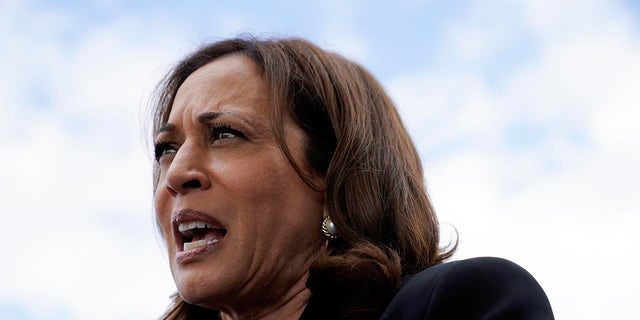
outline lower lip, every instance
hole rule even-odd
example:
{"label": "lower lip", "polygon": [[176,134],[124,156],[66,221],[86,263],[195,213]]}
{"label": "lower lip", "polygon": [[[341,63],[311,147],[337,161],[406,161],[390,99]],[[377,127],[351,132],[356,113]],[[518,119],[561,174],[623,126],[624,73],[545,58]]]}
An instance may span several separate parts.
{"label": "lower lip", "polygon": [[211,243],[186,251],[180,251],[176,253],[175,261],[179,264],[185,264],[192,261],[213,251],[217,250],[224,238],[223,238],[215,242]]}

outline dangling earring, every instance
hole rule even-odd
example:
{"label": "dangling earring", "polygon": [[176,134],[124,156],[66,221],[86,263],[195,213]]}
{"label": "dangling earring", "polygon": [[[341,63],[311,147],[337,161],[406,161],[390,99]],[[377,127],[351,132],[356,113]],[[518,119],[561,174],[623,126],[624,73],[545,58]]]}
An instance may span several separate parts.
{"label": "dangling earring", "polygon": [[336,229],[334,224],[331,220],[329,216],[326,216],[323,221],[322,224],[321,229],[324,236],[330,240],[333,240],[338,238],[339,237],[337,229]]}

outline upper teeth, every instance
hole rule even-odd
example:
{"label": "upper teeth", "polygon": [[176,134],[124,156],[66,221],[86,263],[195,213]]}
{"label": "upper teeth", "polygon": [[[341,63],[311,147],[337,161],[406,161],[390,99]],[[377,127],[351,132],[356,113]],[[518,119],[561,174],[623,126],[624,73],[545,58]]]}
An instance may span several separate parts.
{"label": "upper teeth", "polygon": [[182,232],[192,230],[198,228],[216,228],[216,226],[205,222],[199,221],[192,221],[188,222],[184,222],[179,224],[178,228],[180,232]]}

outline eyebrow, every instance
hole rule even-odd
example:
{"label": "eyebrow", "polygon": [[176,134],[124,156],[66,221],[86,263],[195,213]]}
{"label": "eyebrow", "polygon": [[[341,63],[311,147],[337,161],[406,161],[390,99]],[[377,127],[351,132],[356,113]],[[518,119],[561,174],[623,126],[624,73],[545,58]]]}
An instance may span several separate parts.
{"label": "eyebrow", "polygon": [[228,114],[230,112],[207,112],[199,115],[198,114],[197,121],[203,124],[212,120],[226,113]]}
{"label": "eyebrow", "polygon": [[200,114],[197,118],[198,122],[204,124],[214,119],[224,115],[230,115],[238,118],[247,123],[255,128],[264,128],[256,122],[251,120],[251,119],[234,112],[207,112]]}
{"label": "eyebrow", "polygon": [[175,131],[175,125],[168,123],[167,123],[163,125],[157,130],[157,133],[159,133],[171,131]]}
{"label": "eyebrow", "polygon": [[[258,124],[244,117],[232,112],[206,112],[199,115],[198,114],[197,121],[200,123],[204,124],[214,119],[226,114],[229,114],[237,117],[254,126]],[[176,126],[170,123],[166,123],[158,129],[157,134],[174,131],[176,130]]]}
{"label": "eyebrow", "polygon": [[[203,124],[224,114],[223,112],[209,112],[201,114],[197,117],[198,122],[203,123]],[[170,123],[164,123],[157,131],[158,135],[160,133],[174,131],[176,130],[176,126]]]}

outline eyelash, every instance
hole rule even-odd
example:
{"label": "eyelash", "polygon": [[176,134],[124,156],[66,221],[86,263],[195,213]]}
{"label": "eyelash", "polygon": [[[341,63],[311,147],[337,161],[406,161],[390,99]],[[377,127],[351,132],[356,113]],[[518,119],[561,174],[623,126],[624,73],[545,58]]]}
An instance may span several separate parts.
{"label": "eyelash", "polygon": [[235,137],[244,138],[245,136],[242,132],[235,129],[229,125],[228,124],[220,123],[215,123],[217,124],[212,124],[209,129],[209,138],[214,142],[225,138],[220,138],[219,135],[225,133],[231,134],[235,136]]}
{"label": "eyelash", "polygon": [[155,159],[158,163],[163,155],[165,155],[166,150],[167,151],[172,150],[176,151],[176,148],[171,145],[174,143],[166,142],[162,142],[160,143],[156,143],[154,147],[154,153]]}
{"label": "eyelash", "polygon": [[[237,137],[240,138],[245,138],[245,136],[242,132],[232,128],[230,125],[221,123],[222,124],[212,124],[209,129],[209,137],[212,143],[214,143],[219,140]],[[173,142],[157,142],[154,147],[154,152],[155,160],[159,162],[161,157],[165,155],[167,151],[172,151],[176,152],[177,148],[175,147]],[[231,134],[235,137],[221,138],[220,135],[226,133],[227,134]]]}

